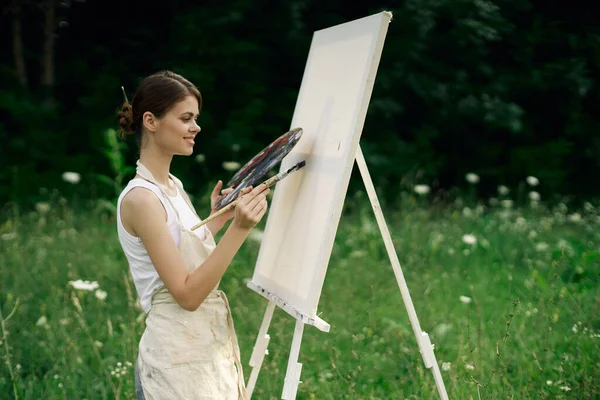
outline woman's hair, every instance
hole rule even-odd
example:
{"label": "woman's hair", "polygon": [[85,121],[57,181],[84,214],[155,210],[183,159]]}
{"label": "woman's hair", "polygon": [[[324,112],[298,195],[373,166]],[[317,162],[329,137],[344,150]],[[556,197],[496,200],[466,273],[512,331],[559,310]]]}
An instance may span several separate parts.
{"label": "woman's hair", "polygon": [[130,104],[126,98],[121,109],[117,114],[120,127],[120,136],[123,140],[127,135],[136,134],[137,143],[141,148],[142,130],[142,117],[145,112],[150,112],[156,117],[160,119],[178,102],[182,100],[188,95],[192,95],[196,97],[200,109],[202,105],[202,98],[198,89],[190,82],[180,75],[170,71],[161,71],[145,78],[138,87]]}

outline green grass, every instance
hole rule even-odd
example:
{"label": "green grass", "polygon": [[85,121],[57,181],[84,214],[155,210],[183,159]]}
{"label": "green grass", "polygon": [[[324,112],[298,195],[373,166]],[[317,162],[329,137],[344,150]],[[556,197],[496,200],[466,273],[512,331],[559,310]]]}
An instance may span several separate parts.
{"label": "green grass", "polygon": [[[600,397],[600,319],[598,314],[600,302],[600,221],[596,207],[587,206],[579,222],[562,206],[552,210],[486,208],[463,213],[459,207],[429,207],[410,198],[397,205],[383,207],[422,330],[431,337],[450,399],[498,399],[557,398],[590,399]],[[136,294],[117,238],[114,218],[99,209],[75,212],[65,201],[51,201],[50,212],[22,214],[9,204],[3,208],[0,230],[0,305],[5,322],[0,353],[4,360],[0,367],[0,397],[26,399],[134,399],[132,368],[145,319],[136,301]],[[402,298],[368,201],[361,195],[346,202],[320,300],[320,316],[332,326],[329,334],[306,326],[299,359],[303,367],[297,399],[437,399],[432,372],[424,367]],[[260,244],[249,240],[239,252],[220,284],[230,299],[247,379],[250,373],[248,362],[267,302],[244,285],[251,276]],[[280,399],[295,320],[277,308],[269,330],[272,339],[254,392],[257,399]],[[79,279],[96,281],[109,295],[101,301],[91,292],[74,290],[67,282]],[[478,242],[472,246],[461,241],[464,234],[473,234]],[[460,300],[461,295],[472,299],[468,304]]]}

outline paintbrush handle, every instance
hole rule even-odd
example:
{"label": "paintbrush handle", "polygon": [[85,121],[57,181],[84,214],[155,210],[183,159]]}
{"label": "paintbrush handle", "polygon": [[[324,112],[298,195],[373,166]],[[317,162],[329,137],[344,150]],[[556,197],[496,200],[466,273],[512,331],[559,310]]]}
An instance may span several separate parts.
{"label": "paintbrush handle", "polygon": [[[192,231],[202,226],[218,217],[234,208],[240,199],[240,197],[210,216],[196,225],[191,228]],[[279,174],[274,176],[263,182],[266,186],[267,189],[277,183],[280,179]]]}
{"label": "paintbrush handle", "polygon": [[[196,225],[191,228],[192,231],[206,224],[211,221],[235,207],[235,206],[241,198],[238,198],[210,216]],[[263,182],[266,186],[268,188],[274,185],[282,179],[299,168],[297,163],[296,166],[288,170],[289,171],[282,172],[270,178]]]}
{"label": "paintbrush handle", "polygon": [[194,230],[202,226],[218,217],[234,208],[240,199],[238,198],[210,216],[196,225],[191,228],[191,230]]}

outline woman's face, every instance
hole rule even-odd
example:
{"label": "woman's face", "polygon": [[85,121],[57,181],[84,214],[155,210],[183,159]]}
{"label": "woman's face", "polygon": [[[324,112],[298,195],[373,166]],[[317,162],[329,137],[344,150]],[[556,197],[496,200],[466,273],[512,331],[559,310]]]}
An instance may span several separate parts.
{"label": "woman's face", "polygon": [[164,150],[175,155],[190,155],[193,153],[194,139],[201,129],[197,124],[196,120],[199,114],[197,98],[192,95],[188,95],[181,101],[177,103],[165,114],[163,118],[156,120],[154,136],[156,144]]}

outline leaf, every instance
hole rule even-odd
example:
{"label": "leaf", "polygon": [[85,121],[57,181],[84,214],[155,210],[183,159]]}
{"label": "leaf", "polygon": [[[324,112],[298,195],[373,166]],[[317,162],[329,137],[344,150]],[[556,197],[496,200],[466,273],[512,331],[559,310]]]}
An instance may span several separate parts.
{"label": "leaf", "polygon": [[114,183],[115,184],[113,179],[107,176],[101,174],[97,174],[96,177],[98,180],[99,181],[106,184],[111,187],[114,187]]}

